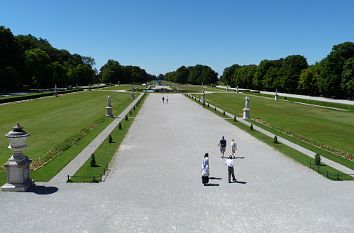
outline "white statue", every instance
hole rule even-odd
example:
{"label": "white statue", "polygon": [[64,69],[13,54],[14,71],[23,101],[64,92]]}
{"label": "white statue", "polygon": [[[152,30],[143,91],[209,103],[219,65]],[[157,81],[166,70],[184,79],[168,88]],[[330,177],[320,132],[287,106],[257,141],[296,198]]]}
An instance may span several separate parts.
{"label": "white statue", "polygon": [[249,98],[247,95],[245,98],[245,108],[249,109]]}
{"label": "white statue", "polygon": [[107,105],[108,107],[112,107],[111,102],[111,100],[110,93],[107,98]]}

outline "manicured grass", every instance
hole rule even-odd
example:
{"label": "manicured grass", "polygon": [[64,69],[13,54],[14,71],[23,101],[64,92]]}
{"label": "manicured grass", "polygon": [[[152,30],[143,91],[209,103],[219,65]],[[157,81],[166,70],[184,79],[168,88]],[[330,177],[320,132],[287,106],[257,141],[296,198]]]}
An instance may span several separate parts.
{"label": "manicured grass", "polygon": [[[130,84],[121,84],[118,86],[117,84],[113,85],[113,83],[111,87],[109,87],[109,86],[101,89],[104,90],[129,90],[130,92],[132,85]],[[147,88],[147,86],[139,85],[133,85],[134,89],[137,90],[142,90]]]}
{"label": "manicured grass", "polygon": [[88,159],[69,181],[74,182],[96,182],[100,181],[102,175],[105,169],[108,165],[117,151],[119,147],[130,127],[133,122],[134,118],[137,114],[143,104],[143,99],[140,104],[133,110],[132,108],[132,114],[128,114],[129,117],[127,121],[123,119],[120,123],[122,127],[120,130],[118,126],[113,130],[111,134],[113,141],[113,143],[109,143],[109,137],[104,141],[94,153],[96,161],[97,167],[90,167],[90,159]]}
{"label": "manicured grass", "polygon": [[[100,129],[89,129],[94,126],[91,124],[99,119],[106,113],[107,95],[105,92],[86,91],[77,93],[63,95],[57,98],[54,97],[42,99],[37,99],[32,101],[19,103],[13,103],[8,105],[0,106],[0,135],[5,135],[18,122],[22,125],[27,132],[32,133],[28,140],[28,148],[25,149],[25,154],[32,159],[34,163],[41,158],[52,149],[74,135],[81,134],[83,129],[87,129],[87,135],[78,142],[85,142],[85,137],[92,133],[97,135]],[[111,93],[113,108],[115,116],[128,106],[131,101],[129,93]],[[7,148],[8,140],[4,136],[0,143],[0,163],[4,164],[6,160],[10,157],[11,151]],[[112,120],[108,118],[96,124],[96,127],[103,127]],[[45,170],[46,165],[33,174],[40,173],[40,170]],[[74,156],[76,152],[72,151],[69,157]],[[61,169],[59,165],[50,165],[58,167],[55,169]],[[68,162],[65,158],[63,164]],[[41,175],[37,175],[40,177],[44,177]]]}
{"label": "manicured grass", "polygon": [[[198,85],[182,84],[178,84],[178,90],[180,90],[192,92],[202,92],[203,88],[202,85]],[[224,92],[226,91],[215,87],[206,86],[205,84],[204,89],[205,91],[220,92]]]}
{"label": "manicured grass", "polygon": [[[310,168],[310,163],[312,164],[310,169],[312,169],[329,179],[335,180],[339,179],[340,180],[353,180],[354,178],[331,167],[321,163],[321,166],[313,166],[314,160],[308,156],[284,144],[278,143],[273,143],[273,139],[255,130],[250,130],[250,127],[243,124],[239,122],[235,122],[234,120],[227,117],[225,120],[229,121],[232,124],[245,131],[259,140],[279,151],[285,155],[306,166]],[[213,112],[221,117],[226,118],[222,113],[218,111],[214,111],[214,108],[208,108],[206,104],[205,108]],[[196,102],[200,104],[202,103]]]}
{"label": "manicured grass", "polygon": [[[279,96],[279,100],[284,100],[293,102],[297,102],[309,104],[322,106],[329,107],[338,108],[347,110],[352,111],[354,111],[354,105],[352,105],[337,103],[328,102],[315,100],[301,99],[302,98],[289,97]],[[257,93],[246,93],[250,95],[251,95],[267,97],[273,99],[274,99],[274,95],[269,94]]]}
{"label": "manicured grass", "polygon": [[[354,112],[348,112],[335,110],[312,106],[308,106],[290,102],[280,101],[276,101],[261,97],[251,96],[250,100],[251,118],[271,124],[273,128],[277,128],[288,131],[315,141],[323,145],[328,145],[332,147],[349,153],[354,155]],[[240,94],[207,94],[206,97],[209,102],[218,106],[233,114],[241,116],[244,105],[244,99],[246,95]]]}

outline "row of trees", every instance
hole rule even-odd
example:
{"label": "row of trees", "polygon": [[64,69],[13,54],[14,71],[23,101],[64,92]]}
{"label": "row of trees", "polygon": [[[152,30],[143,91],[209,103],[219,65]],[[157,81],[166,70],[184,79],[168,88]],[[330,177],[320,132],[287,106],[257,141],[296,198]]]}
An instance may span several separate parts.
{"label": "row of trees", "polygon": [[221,80],[226,84],[235,87],[237,86],[245,88],[274,91],[276,89],[283,92],[292,93],[299,93],[309,95],[321,95],[329,97],[346,98],[354,98],[354,43],[350,42],[346,42],[333,46],[332,50],[327,57],[314,65],[308,66],[306,58],[300,55],[293,55],[276,60],[263,60],[257,65],[246,65],[242,66],[235,64],[229,67],[225,68]]}
{"label": "row of trees", "polygon": [[0,25],[0,91],[21,90],[28,88],[46,88],[53,87],[55,83],[59,86],[77,85],[81,85],[97,81],[97,76],[93,66],[95,62],[93,58],[83,56],[76,54],[72,54],[67,51],[54,48],[47,40],[35,37],[31,35],[22,35],[14,36],[10,30]]}
{"label": "row of trees", "polygon": [[187,67],[183,66],[179,67],[176,71],[166,73],[164,76],[165,80],[178,83],[184,83],[195,84],[200,85],[201,83],[208,84],[212,84],[217,82],[218,80],[217,78],[218,74],[212,69],[208,66],[202,65],[194,65],[196,66],[191,66]]}
{"label": "row of trees", "polygon": [[122,66],[116,61],[110,60],[100,69],[100,73],[94,68],[95,62],[94,58],[78,55],[80,54],[72,54],[66,50],[54,48],[47,40],[29,35],[20,35],[14,36],[10,29],[0,26],[0,92],[21,90],[37,88],[52,88],[55,84],[59,87],[65,87],[79,85],[86,85],[101,82],[109,83],[110,82],[115,83],[120,81],[120,83],[145,82],[155,78],[155,76],[149,74],[144,70],[137,66]]}
{"label": "row of trees", "polygon": [[117,83],[118,81],[123,84],[124,83],[142,83],[150,81],[156,78],[154,75],[149,74],[143,69],[137,66],[125,66],[121,65],[118,61],[112,60],[108,60],[108,61],[105,65],[101,67],[100,72],[100,77],[103,82],[107,83],[111,82],[113,83]]}

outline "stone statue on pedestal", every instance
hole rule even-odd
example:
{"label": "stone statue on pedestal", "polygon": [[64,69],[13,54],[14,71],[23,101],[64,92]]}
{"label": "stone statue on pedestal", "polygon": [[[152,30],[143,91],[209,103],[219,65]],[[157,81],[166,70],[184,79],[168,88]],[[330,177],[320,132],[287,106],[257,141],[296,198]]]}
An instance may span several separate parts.
{"label": "stone statue on pedestal", "polygon": [[250,119],[250,110],[249,105],[250,107],[249,98],[247,95],[245,98],[245,108],[243,110],[243,119]]}
{"label": "stone statue on pedestal", "polygon": [[107,105],[106,109],[107,111],[106,116],[111,117],[113,117],[113,113],[112,108],[111,99],[110,95],[108,95],[107,100]]}

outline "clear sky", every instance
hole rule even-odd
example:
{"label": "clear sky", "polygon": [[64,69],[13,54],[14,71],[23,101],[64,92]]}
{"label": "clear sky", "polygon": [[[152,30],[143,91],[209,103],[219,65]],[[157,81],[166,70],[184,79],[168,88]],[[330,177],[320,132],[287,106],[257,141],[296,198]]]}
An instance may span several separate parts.
{"label": "clear sky", "polygon": [[46,39],[55,47],[94,58],[98,69],[110,59],[114,59],[125,65],[137,65],[152,74],[166,73],[184,65],[206,64],[221,74],[224,68],[233,64],[257,64],[264,59],[276,59],[290,55],[299,54],[305,56],[311,64],[324,58],[330,51],[333,45],[347,41],[354,41],[354,0],[184,0],[44,0],[3,0],[0,9],[0,25],[6,26],[15,34],[29,34]]}

